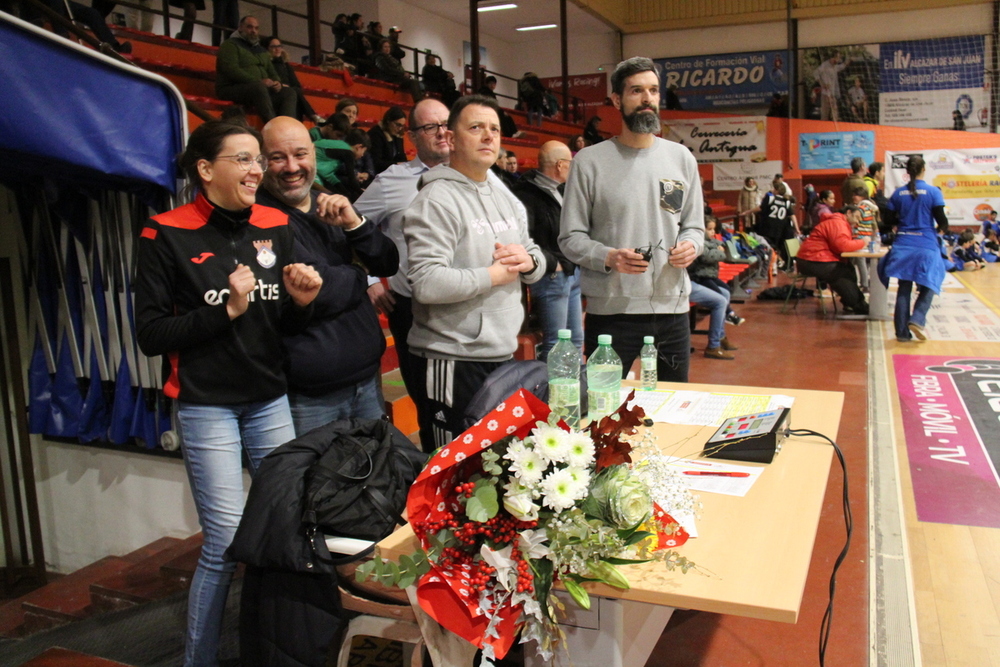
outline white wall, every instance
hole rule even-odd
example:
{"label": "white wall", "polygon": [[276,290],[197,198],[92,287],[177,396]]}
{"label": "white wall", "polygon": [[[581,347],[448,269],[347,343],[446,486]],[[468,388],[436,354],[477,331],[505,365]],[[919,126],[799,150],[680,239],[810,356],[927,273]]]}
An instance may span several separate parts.
{"label": "white wall", "polygon": [[[580,36],[576,37],[570,34],[568,40],[568,67],[570,75],[595,73],[601,65],[607,66],[619,62],[619,42],[617,33],[610,30],[606,33]],[[541,31],[537,40],[530,42],[517,44],[511,71],[511,76],[521,76],[524,72],[533,71],[541,77],[561,76],[561,59],[559,34],[557,30]]]}
{"label": "white wall", "polygon": [[[989,3],[959,7],[874,14],[862,14],[855,17],[836,17],[816,19],[803,19],[799,21],[799,48],[930,38],[989,33],[992,9]],[[787,31],[785,22],[704,28],[626,35],[624,39],[625,58],[640,55],[654,58],[701,55],[761,50],[783,49],[787,47]],[[861,26],[878,26],[878,31],[863,30]]]}

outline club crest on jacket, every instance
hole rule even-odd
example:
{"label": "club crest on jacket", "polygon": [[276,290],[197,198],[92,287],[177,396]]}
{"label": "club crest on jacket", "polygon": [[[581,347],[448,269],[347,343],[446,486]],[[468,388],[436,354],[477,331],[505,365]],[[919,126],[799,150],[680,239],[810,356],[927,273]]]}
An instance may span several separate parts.
{"label": "club crest on jacket", "polygon": [[261,266],[266,269],[272,268],[276,262],[276,255],[273,250],[271,240],[260,240],[252,242],[257,251],[256,259]]}

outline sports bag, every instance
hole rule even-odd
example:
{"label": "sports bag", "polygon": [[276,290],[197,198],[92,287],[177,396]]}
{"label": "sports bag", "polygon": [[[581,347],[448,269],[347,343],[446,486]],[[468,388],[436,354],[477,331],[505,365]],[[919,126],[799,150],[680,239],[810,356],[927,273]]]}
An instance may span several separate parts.
{"label": "sports bag", "polygon": [[426,455],[417,449],[395,426],[384,420],[353,420],[347,423],[331,444],[306,472],[302,520],[310,535],[318,531],[325,535],[355,538],[377,542],[392,533],[396,525],[405,523],[401,516],[410,487],[426,461]]}

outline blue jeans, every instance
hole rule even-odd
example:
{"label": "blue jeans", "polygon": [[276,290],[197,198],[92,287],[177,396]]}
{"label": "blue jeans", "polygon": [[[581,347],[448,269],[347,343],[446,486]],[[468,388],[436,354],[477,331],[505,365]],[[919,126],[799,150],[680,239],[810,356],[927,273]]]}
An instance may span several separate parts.
{"label": "blue jeans", "polygon": [[319,427],[334,421],[353,418],[362,419],[380,419],[385,415],[384,404],[377,377],[316,397],[293,393],[288,396],[296,434],[301,436]]}
{"label": "blue jeans", "polygon": [[910,301],[913,284],[913,281],[898,280],[898,287],[894,315],[894,324],[897,338],[911,339],[912,335],[908,328],[908,324],[912,322],[922,327],[926,326],[926,318],[935,294],[933,290],[923,285],[918,285],[918,295],[911,314]]}
{"label": "blue jeans", "polygon": [[584,340],[582,321],[582,311],[580,285],[580,270],[576,268],[571,275],[560,270],[551,276],[543,276],[540,280],[529,287],[532,301],[532,307],[538,314],[543,330],[543,340],[538,349],[537,357],[541,360],[546,360],[548,352],[557,342],[559,329],[568,328],[572,331],[571,340],[578,348],[582,349]]}
{"label": "blue jeans", "polygon": [[250,475],[254,474],[261,460],[271,451],[295,437],[287,398],[283,396],[275,400],[246,404],[213,406],[178,402],[177,421],[182,441],[184,459],[203,535],[204,541],[189,593],[185,667],[216,666],[223,612],[236,563],[225,561],[223,555],[232,542],[241,518],[244,505],[242,451],[248,454]]}
{"label": "blue jeans", "polygon": [[717,348],[721,345],[721,341],[725,336],[725,318],[729,308],[729,296],[724,296],[719,292],[692,281],[690,300],[697,304],[710,310],[710,321],[707,348],[712,349]]}

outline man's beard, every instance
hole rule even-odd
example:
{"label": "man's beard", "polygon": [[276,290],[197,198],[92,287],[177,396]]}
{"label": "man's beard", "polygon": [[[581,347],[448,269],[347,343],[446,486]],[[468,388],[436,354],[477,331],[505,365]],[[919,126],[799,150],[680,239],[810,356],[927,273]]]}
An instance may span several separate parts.
{"label": "man's beard", "polygon": [[[640,107],[628,115],[622,111],[622,118],[627,128],[632,132],[638,134],[660,134],[661,130],[660,120],[656,109],[649,107]],[[647,113],[643,111],[648,108],[652,113]]]}
{"label": "man's beard", "polygon": [[311,178],[308,170],[302,170],[294,175],[300,174],[305,177],[304,184],[297,186],[293,186],[282,180],[276,172],[269,178],[266,174],[262,184],[266,190],[270,192],[274,197],[291,207],[297,207],[304,199],[308,197],[315,177],[314,171]]}

